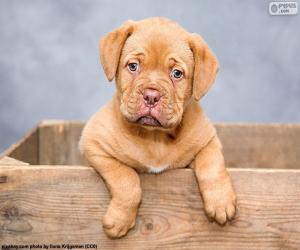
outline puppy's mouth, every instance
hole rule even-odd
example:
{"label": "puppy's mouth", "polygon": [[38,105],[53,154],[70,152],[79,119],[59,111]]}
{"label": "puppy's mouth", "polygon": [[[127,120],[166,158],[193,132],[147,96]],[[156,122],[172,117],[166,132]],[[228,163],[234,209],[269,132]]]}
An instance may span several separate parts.
{"label": "puppy's mouth", "polygon": [[145,126],[160,127],[162,127],[161,123],[155,118],[153,116],[149,116],[149,115],[147,116],[143,116],[138,119],[137,122],[138,123]]}

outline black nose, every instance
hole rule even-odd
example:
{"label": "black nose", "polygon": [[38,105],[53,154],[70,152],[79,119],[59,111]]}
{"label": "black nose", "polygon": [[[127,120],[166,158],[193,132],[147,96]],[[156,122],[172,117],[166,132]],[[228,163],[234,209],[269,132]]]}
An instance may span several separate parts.
{"label": "black nose", "polygon": [[148,88],[150,89],[145,89],[143,93],[143,97],[147,106],[154,106],[158,103],[160,99],[160,95],[159,91],[158,91],[154,89]]}

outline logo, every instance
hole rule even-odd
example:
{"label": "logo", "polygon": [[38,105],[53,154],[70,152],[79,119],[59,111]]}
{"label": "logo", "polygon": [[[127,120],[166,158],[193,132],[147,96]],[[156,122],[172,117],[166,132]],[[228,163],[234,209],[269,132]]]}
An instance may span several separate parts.
{"label": "logo", "polygon": [[269,14],[272,15],[297,15],[298,13],[298,2],[270,2],[269,5]]}

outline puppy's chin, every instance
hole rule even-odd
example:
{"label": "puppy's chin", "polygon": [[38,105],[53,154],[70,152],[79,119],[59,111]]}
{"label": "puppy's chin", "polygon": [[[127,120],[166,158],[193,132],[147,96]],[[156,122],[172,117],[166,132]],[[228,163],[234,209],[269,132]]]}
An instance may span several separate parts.
{"label": "puppy's chin", "polygon": [[158,130],[167,131],[172,129],[178,126],[180,122],[181,121],[176,122],[172,122],[168,123],[162,121],[152,116],[148,116],[134,117],[129,117],[123,114],[124,118],[130,123],[144,128],[148,130]]}
{"label": "puppy's chin", "polygon": [[143,126],[158,127],[162,127],[161,122],[160,124],[159,120],[154,117],[150,116],[143,116],[138,119],[137,119],[136,123],[137,123]]}

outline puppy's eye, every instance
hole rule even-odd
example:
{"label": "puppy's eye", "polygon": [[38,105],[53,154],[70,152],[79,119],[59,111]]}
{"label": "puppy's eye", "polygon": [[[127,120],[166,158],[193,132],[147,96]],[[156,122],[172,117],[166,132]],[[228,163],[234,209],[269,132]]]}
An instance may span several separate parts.
{"label": "puppy's eye", "polygon": [[177,80],[182,78],[183,74],[183,72],[177,69],[174,69],[171,73],[171,77],[176,79]]}
{"label": "puppy's eye", "polygon": [[139,68],[139,67],[138,63],[129,63],[127,67],[128,67],[128,69],[132,72],[137,72]]}

